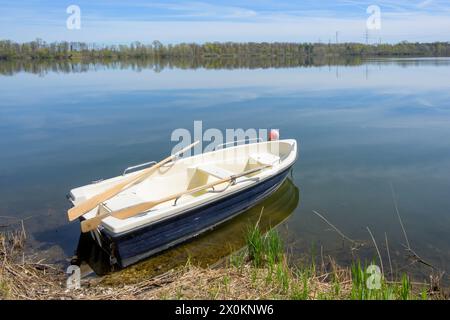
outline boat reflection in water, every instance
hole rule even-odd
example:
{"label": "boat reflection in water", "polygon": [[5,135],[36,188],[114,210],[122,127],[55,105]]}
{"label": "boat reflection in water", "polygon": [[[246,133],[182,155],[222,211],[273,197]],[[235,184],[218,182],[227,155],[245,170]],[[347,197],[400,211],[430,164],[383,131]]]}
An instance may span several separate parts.
{"label": "boat reflection in water", "polygon": [[[211,265],[223,258],[245,246],[245,235],[248,228],[256,223],[261,216],[259,224],[261,231],[265,232],[286,220],[298,206],[299,200],[299,191],[289,177],[272,195],[257,205],[229,221],[222,224],[217,228],[198,237],[188,242],[162,252],[148,259],[131,266],[118,273],[112,274],[111,278],[117,276],[133,279],[137,277],[155,275],[184,264],[188,261],[196,265],[205,266]],[[84,274],[89,273],[87,269],[91,269],[98,275],[104,275],[114,270],[109,261],[109,256],[92,239],[88,233],[81,233],[77,249],[77,257],[73,262],[81,266]]]}

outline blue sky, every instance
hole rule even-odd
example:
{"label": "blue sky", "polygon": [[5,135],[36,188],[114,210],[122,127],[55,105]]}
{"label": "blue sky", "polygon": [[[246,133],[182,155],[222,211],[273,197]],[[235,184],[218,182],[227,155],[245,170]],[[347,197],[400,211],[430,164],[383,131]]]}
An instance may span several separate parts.
{"label": "blue sky", "polygon": [[[111,43],[128,43],[132,41],[150,42],[157,39],[164,43],[222,41],[260,41],[335,42],[337,31],[339,41],[352,41],[365,42],[366,22],[370,14],[366,11],[369,5],[378,5],[381,10],[381,30],[369,30],[369,42],[428,41],[450,41],[450,0],[444,0],[313,0],[291,1],[262,0],[258,1],[243,0],[215,1],[166,1],[74,0],[70,1],[26,0],[0,0],[0,39],[11,39],[17,41],[29,41],[38,37],[48,41],[60,40]],[[72,4],[80,6],[81,12],[81,30],[67,30],[66,21],[69,16],[65,9]]]}

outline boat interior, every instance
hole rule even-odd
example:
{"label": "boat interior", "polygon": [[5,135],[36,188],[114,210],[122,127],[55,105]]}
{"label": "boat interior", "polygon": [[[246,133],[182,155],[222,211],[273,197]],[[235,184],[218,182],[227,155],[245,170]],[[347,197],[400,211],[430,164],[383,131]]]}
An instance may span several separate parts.
{"label": "boat interior", "polygon": [[[205,201],[209,198],[229,192],[233,189],[253,183],[259,178],[272,174],[274,170],[280,169],[288,158],[295,161],[296,151],[295,140],[282,140],[240,145],[204,153],[199,155],[178,159],[163,166],[146,179],[120,193],[85,215],[85,219],[106,211],[114,211],[147,201],[155,201],[178,193],[187,192],[177,199],[159,205],[148,212],[161,211],[173,211],[177,207],[182,208],[184,204],[188,204],[199,201]],[[71,190],[71,196],[74,203],[81,202],[110,187],[121,180],[130,175],[136,174],[140,171],[138,171]],[[194,193],[189,193],[193,189],[198,189],[202,186],[224,179],[228,180],[213,187]],[[107,217],[104,222],[114,224],[130,219],[121,220],[113,217]],[[243,175],[235,179],[233,184],[228,181],[230,177],[242,173]],[[244,173],[263,166],[262,170],[246,174]],[[159,214],[153,214],[154,218],[158,218]],[[132,218],[139,218],[145,213]]]}

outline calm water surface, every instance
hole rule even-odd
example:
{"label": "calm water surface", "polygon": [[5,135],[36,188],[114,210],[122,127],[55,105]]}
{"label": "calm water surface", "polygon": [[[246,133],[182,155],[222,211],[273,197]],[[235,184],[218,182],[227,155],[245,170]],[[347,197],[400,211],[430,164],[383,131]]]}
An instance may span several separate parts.
{"label": "calm water surface", "polygon": [[[370,227],[387,262],[385,239],[387,235],[394,267],[398,269],[406,265],[403,235],[396,216],[391,185],[412,247],[424,259],[450,273],[450,60],[446,59],[373,60],[357,66],[329,66],[268,69],[196,70],[165,69],[160,72],[144,69],[95,67],[85,72],[62,73],[50,71],[40,75],[24,72],[0,76],[0,216],[25,218],[32,248],[54,260],[63,261],[74,254],[79,238],[79,223],[68,224],[65,213],[69,206],[65,196],[70,189],[99,179],[118,175],[128,166],[165,157],[174,145],[169,138],[175,128],[193,129],[193,120],[203,120],[203,128],[279,128],[282,138],[296,138],[300,143],[299,157],[292,174],[292,178],[283,189],[259,206],[214,232],[138,265],[133,270],[157,269],[171,261],[183,262],[192,253],[201,262],[211,263],[243,245],[244,227],[248,221],[256,221],[262,206],[267,207],[263,219],[266,225],[278,225],[295,258],[301,259],[314,254],[319,259],[331,255],[344,264],[352,260],[349,246],[312,211],[320,212],[350,238],[368,242],[357,254],[366,260],[376,256],[366,226]],[[412,266],[414,274],[426,276],[430,270],[422,266]]]}

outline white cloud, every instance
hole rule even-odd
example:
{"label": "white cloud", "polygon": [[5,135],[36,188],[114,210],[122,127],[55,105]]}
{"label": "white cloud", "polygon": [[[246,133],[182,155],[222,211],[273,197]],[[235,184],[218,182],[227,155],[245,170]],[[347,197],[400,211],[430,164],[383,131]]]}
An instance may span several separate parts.
{"label": "white cloud", "polygon": [[422,2],[417,5],[418,8],[424,8],[429,6],[433,1],[434,0],[426,0]]}
{"label": "white cloud", "polygon": [[161,17],[172,18],[191,18],[195,17],[200,18],[225,19],[244,18],[248,18],[257,16],[257,12],[253,10],[237,6],[219,5],[202,2],[192,2],[170,3],[171,2],[163,3],[154,2],[152,3],[139,3],[135,6],[146,8],[153,8],[164,9],[172,13],[158,13],[159,20]]}

